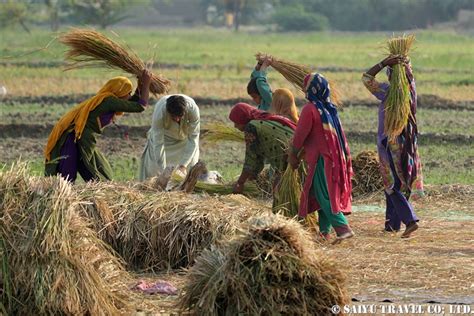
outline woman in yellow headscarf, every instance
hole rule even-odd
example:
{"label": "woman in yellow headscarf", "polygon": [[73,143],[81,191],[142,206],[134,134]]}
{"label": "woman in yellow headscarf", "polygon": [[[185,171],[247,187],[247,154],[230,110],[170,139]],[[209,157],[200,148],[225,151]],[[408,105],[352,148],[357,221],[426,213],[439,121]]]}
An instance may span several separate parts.
{"label": "woman in yellow headscarf", "polygon": [[297,124],[299,118],[297,108],[295,102],[294,96],[290,90],[285,88],[279,88],[274,91],[270,110],[271,112],[288,118]]}
{"label": "woman in yellow headscarf", "polygon": [[127,77],[116,77],[108,81],[98,92],[95,96],[81,103],[62,117],[54,127],[50,135],[44,152],[45,156],[45,175],[49,176],[59,174],[69,181],[74,182],[78,171],[84,181],[99,180],[112,180],[112,171],[110,165],[103,155],[96,147],[96,134],[101,134],[104,128],[114,120],[115,115],[120,115],[124,112],[142,112],[148,102],[151,73],[145,69],[138,81],[138,86],[134,96],[131,96],[132,84]]}

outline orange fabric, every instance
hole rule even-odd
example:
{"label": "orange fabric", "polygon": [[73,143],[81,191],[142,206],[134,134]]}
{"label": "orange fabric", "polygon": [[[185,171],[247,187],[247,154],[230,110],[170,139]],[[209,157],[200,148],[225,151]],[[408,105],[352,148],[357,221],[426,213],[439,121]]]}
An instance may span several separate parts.
{"label": "orange fabric", "polygon": [[90,112],[94,110],[97,106],[101,104],[104,99],[111,96],[119,97],[123,97],[132,92],[132,83],[128,78],[119,76],[110,80],[100,89],[96,95],[86,100],[75,107],[64,115],[53,128],[48,138],[48,141],[44,151],[46,161],[50,160],[51,152],[62,135],[65,131],[74,126],[75,136],[75,140],[80,139]]}
{"label": "orange fabric", "polygon": [[284,116],[290,119],[297,124],[299,118],[297,109],[294,97],[291,91],[287,89],[281,88],[283,89],[277,89],[273,92],[272,101],[272,109],[276,114]]}

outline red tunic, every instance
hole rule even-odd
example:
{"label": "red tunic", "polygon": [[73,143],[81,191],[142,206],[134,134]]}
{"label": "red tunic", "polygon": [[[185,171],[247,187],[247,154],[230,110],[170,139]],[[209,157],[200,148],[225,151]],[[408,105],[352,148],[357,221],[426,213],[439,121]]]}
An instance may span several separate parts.
{"label": "red tunic", "polygon": [[320,115],[315,105],[311,103],[307,103],[302,110],[294,136],[293,147],[299,149],[304,147],[305,153],[305,160],[309,166],[308,174],[305,181],[300,202],[299,216],[304,217],[308,214],[320,209],[320,206],[311,191],[316,165],[321,155],[324,160],[325,173],[332,212],[336,214],[342,211],[345,214],[351,214],[351,189],[350,184],[339,181],[335,175],[337,166],[331,159],[326,141],[324,137],[323,127]]}

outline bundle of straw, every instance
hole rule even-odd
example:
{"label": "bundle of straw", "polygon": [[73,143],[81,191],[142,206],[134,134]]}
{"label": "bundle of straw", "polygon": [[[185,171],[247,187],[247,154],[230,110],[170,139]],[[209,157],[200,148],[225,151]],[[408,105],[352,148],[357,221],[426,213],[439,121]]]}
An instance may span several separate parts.
{"label": "bundle of straw", "polygon": [[288,217],[292,218],[298,215],[299,206],[300,198],[302,190],[302,186],[301,181],[298,170],[294,169],[288,164],[287,168],[281,177],[280,182],[278,186],[278,191],[275,195],[275,204],[274,212],[282,212],[282,214]]}
{"label": "bundle of straw", "polygon": [[225,201],[220,197],[212,197],[200,195],[192,195],[181,192],[157,192],[152,188],[147,189],[135,189],[136,184],[123,184],[99,182],[80,186],[76,186],[78,198],[82,201],[81,215],[91,220],[93,229],[99,232],[99,236],[108,242],[125,261],[130,268],[137,270],[151,270],[158,271],[189,266],[204,248],[208,247],[222,236],[232,235],[240,223],[256,213],[264,211],[264,207],[255,205],[255,201],[240,199],[238,203]]}
{"label": "bundle of straw", "polygon": [[2,259],[2,271],[1,276],[3,291],[2,301],[8,314],[31,315],[114,315],[131,312],[127,302],[129,294],[126,284],[131,280],[122,263],[88,225],[77,211],[79,204],[70,184],[59,178],[29,178],[27,168],[23,165],[14,165],[10,171],[0,171],[0,251]]}
{"label": "bundle of straw", "polygon": [[[406,74],[405,66],[402,64],[396,64],[393,68],[390,80],[390,88],[385,103],[385,109],[384,132],[392,141],[399,135],[407,125],[410,112],[410,89],[408,80]],[[391,55],[397,55],[407,57],[410,49],[415,39],[414,35],[403,36],[393,38],[388,41],[388,50]]]}
{"label": "bundle of straw", "polygon": [[[219,184],[209,183],[201,181],[197,181],[194,187],[194,192],[200,193],[204,192],[210,194],[227,195],[233,193],[233,184],[229,183]],[[260,191],[257,186],[255,182],[249,181],[245,183],[243,194],[252,197],[256,197],[260,195]],[[179,182],[183,181],[182,177],[174,173],[172,176],[172,180]]]}
{"label": "bundle of straw", "polygon": [[235,128],[223,123],[217,122],[211,123],[206,125],[202,130],[204,139],[209,142],[215,143],[223,141],[229,141],[244,142],[244,133]]}
{"label": "bundle of straw", "polygon": [[352,164],[355,175],[353,179],[353,195],[356,196],[381,191],[383,188],[383,183],[379,167],[379,161],[377,152],[373,151],[362,151],[353,159]]}
{"label": "bundle of straw", "polygon": [[280,59],[269,54],[258,52],[255,56],[258,61],[263,62],[265,58],[269,57],[272,61],[271,66],[286,78],[289,82],[293,84],[297,87],[302,90],[304,89],[304,80],[305,76],[311,73],[311,68],[305,65],[299,64],[291,61]]}
{"label": "bundle of straw", "polygon": [[[71,69],[91,67],[101,67],[121,69],[136,76],[140,76],[145,68],[145,64],[131,49],[127,49],[97,31],[84,29],[72,29],[71,31],[60,36],[59,41],[69,47],[69,51],[67,51],[66,56],[71,62],[66,69]],[[162,94],[167,92],[170,85],[170,81],[161,76],[158,76],[153,74],[150,87],[150,91],[155,94]]]}
{"label": "bundle of straw", "polygon": [[348,302],[347,292],[345,286],[345,275],[322,252],[317,250],[311,240],[311,236],[296,222],[277,215],[270,215],[253,218],[233,239],[222,241],[218,246],[205,251],[196,259],[196,263],[189,271],[189,275],[180,304],[184,308],[188,308],[197,314],[208,315],[258,315],[263,314],[304,315],[330,315],[332,306],[337,304],[341,306]]}
{"label": "bundle of straw", "polygon": [[[285,78],[291,83],[305,93],[304,86],[304,79],[307,75],[313,73],[310,67],[290,61],[278,58],[269,54],[265,53],[258,52],[255,56],[258,61],[263,62],[267,57],[272,59],[271,66],[277,71]],[[341,105],[341,95],[334,81],[328,79],[331,89],[331,102],[339,106]]]}

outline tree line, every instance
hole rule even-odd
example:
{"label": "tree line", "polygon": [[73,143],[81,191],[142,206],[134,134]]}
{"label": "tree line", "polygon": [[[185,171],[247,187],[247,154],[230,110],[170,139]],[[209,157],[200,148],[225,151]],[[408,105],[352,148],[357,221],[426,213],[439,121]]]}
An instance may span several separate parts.
{"label": "tree line", "polygon": [[[242,24],[253,25],[271,25],[282,31],[310,31],[327,29],[345,31],[395,31],[429,27],[434,24],[454,20],[460,10],[474,10],[474,0],[188,0],[193,1],[199,6],[201,12],[195,12],[202,17],[202,22],[217,26],[227,25],[229,20],[237,31]],[[49,24],[53,31],[57,30],[61,23],[95,25],[103,29],[130,17],[130,6],[155,7],[158,11],[164,6],[178,5],[176,0],[19,0],[0,0],[0,27],[19,25],[28,33],[32,24]],[[212,7],[213,19],[206,16]]]}

